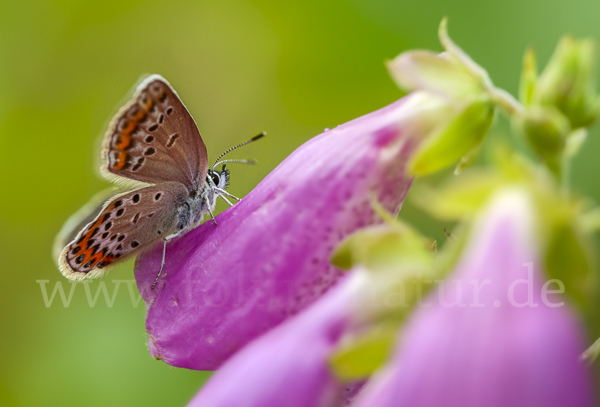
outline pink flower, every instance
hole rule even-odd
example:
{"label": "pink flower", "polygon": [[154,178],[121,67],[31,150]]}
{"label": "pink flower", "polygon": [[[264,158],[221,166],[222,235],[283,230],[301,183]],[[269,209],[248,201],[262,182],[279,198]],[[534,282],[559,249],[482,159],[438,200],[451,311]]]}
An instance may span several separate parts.
{"label": "pink flower", "polygon": [[454,271],[424,303],[431,306],[418,309],[403,333],[396,355],[366,386],[355,406],[449,406],[509,406],[513,407],[592,406],[593,400],[590,373],[579,359],[585,348],[582,331],[577,319],[562,297],[556,294],[560,286],[556,279],[547,284],[540,262],[533,222],[536,216],[524,191],[510,191],[501,195],[483,215],[475,228],[470,242]]}
{"label": "pink flower", "polygon": [[343,386],[337,382],[329,370],[326,360],[337,343],[352,315],[352,305],[357,296],[363,275],[356,274],[348,277],[309,308],[252,342],[224,364],[192,400],[189,406],[233,407],[296,406],[341,406],[344,401]]}
{"label": "pink flower", "polygon": [[149,289],[160,266],[162,251],[158,248],[143,255],[137,261],[135,273],[138,287],[147,305],[148,312],[146,327],[150,335],[149,346],[152,355],[174,366],[203,370],[214,370],[244,345],[312,303],[339,279],[341,272],[329,264],[329,257],[339,242],[357,229],[379,222],[371,207],[369,196],[373,192],[388,211],[398,213],[412,181],[404,169],[416,145],[452,110],[445,100],[423,93],[414,93],[384,108],[319,135],[298,148],[238,204],[217,217],[218,227],[208,222],[167,246],[165,273],[154,290]]}

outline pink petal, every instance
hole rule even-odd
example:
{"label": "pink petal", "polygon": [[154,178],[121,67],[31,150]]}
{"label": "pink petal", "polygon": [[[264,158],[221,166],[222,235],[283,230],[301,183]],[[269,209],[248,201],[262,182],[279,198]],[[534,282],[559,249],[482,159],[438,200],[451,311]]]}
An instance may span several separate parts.
{"label": "pink petal", "polygon": [[329,264],[329,256],[342,239],[359,228],[379,222],[371,207],[368,195],[373,192],[390,212],[398,212],[413,179],[404,172],[407,161],[416,144],[449,110],[447,103],[426,94],[413,94],[384,108],[319,135],[301,146],[271,173],[241,202],[217,217],[218,227],[208,222],[167,246],[166,277],[161,279],[154,290],[149,289],[160,265],[162,249],[158,248],[138,257],[135,273],[137,284],[148,309],[146,328],[150,335],[149,345],[152,356],[174,366],[211,371],[250,341],[309,305],[338,280],[340,272]]}
{"label": "pink petal", "polygon": [[[433,305],[418,309],[405,331],[399,351],[389,365],[368,383],[355,406],[461,406],[505,406],[518,407],[593,406],[590,373],[578,358],[584,349],[583,333],[577,319],[568,306],[553,307],[548,304],[559,304],[563,299],[555,295],[544,300],[541,294],[544,277],[531,225],[534,214],[523,193],[508,193],[498,200],[483,216],[461,261],[445,282],[444,303],[440,301],[440,290],[434,292],[425,302]],[[462,300],[456,288],[459,282],[462,287]],[[459,299],[464,306],[448,305]],[[477,301],[474,286],[481,286]],[[534,262],[530,273],[525,263]],[[490,284],[482,285],[487,278]],[[513,295],[509,297],[513,283]]]}
{"label": "pink petal", "polygon": [[360,286],[360,274],[348,277],[309,308],[252,342],[223,365],[201,390],[188,406],[235,407],[253,407],[276,406],[296,407],[311,406],[342,406],[344,397],[343,386],[337,382],[328,369],[327,358],[336,344],[352,314],[352,305],[357,295],[357,290]]}

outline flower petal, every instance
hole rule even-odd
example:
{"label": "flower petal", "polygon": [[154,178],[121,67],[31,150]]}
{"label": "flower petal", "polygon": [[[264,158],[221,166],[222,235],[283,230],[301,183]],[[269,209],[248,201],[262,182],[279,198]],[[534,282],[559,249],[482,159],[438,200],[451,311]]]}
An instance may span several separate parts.
{"label": "flower petal", "polygon": [[344,280],[311,307],[255,340],[224,364],[198,393],[188,406],[218,406],[252,407],[275,406],[297,407],[306,406],[341,406],[344,398],[344,388],[333,376],[327,365],[327,358],[339,339],[352,314],[352,307],[364,276],[360,274],[347,275]]}
{"label": "flower petal", "polygon": [[589,373],[578,358],[585,348],[579,324],[568,306],[555,306],[563,300],[557,296],[546,296],[543,292],[543,275],[531,225],[534,215],[525,194],[520,191],[503,194],[483,216],[472,237],[471,242],[454,272],[425,302],[432,306],[419,308],[406,329],[398,352],[388,366],[374,377],[360,395],[356,406],[395,406],[400,405],[437,406],[566,406],[593,406]]}
{"label": "flower petal", "polygon": [[208,222],[167,246],[165,272],[154,290],[150,288],[161,262],[162,251],[160,247],[139,257],[135,272],[138,287],[148,307],[146,327],[150,335],[149,347],[153,356],[175,366],[201,370],[213,370],[232,354],[250,341],[310,304],[337,281],[341,272],[329,264],[329,257],[339,242],[357,229],[379,222],[372,209],[368,196],[373,192],[388,211],[397,213],[412,182],[406,171],[406,164],[415,146],[452,108],[443,99],[423,93],[416,93],[380,110],[326,132],[302,145],[270,174],[241,202],[217,217],[218,227]]}

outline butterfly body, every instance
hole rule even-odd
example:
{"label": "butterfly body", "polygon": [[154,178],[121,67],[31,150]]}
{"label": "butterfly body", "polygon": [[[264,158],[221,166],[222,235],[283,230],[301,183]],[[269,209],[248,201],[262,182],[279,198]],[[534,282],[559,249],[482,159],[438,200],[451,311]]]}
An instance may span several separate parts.
{"label": "butterfly body", "polygon": [[[223,195],[233,196],[226,192],[229,182],[229,173],[224,164],[221,171],[208,168],[207,152],[195,122],[173,89],[166,80],[158,75],[151,75],[139,85],[131,100],[118,112],[111,122],[103,143],[101,173],[105,178],[132,189],[114,196],[95,209],[97,214],[92,221],[88,215],[86,221],[76,226],[74,221],[67,224],[73,233],[58,258],[59,268],[65,277],[75,280],[97,277],[103,274],[110,265],[182,235],[199,225],[206,214],[213,214],[217,197],[221,197],[231,204]],[[70,235],[62,232],[59,236]]]}
{"label": "butterfly body", "polygon": [[213,212],[216,204],[216,199],[219,195],[218,189],[226,190],[229,182],[229,173],[225,168],[220,172],[209,170],[211,180],[216,177],[219,180],[215,183],[207,180],[204,184],[198,191],[190,191],[188,196],[182,204],[177,207],[177,221],[172,234],[165,237],[165,239],[169,240],[178,236],[185,234],[199,225],[205,215]]}

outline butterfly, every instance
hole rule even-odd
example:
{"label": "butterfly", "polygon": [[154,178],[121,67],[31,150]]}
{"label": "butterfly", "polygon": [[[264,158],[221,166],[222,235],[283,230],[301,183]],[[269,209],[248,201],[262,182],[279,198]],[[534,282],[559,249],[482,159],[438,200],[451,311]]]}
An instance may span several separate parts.
{"label": "butterfly", "polygon": [[[232,162],[251,164],[252,160],[221,160],[226,153],[265,136],[264,132],[226,151],[218,157],[213,166],[209,169],[207,150],[194,120],[170,84],[161,75],[151,75],[141,82],[130,101],[123,106],[111,121],[103,139],[100,172],[105,178],[122,186],[129,186],[131,190],[116,194],[105,201],[98,197],[67,223],[57,239],[67,243],[58,256],[59,269],[66,278],[76,280],[99,277],[104,274],[109,266],[153,247],[159,242],[163,241],[163,259],[152,289],[160,276],[164,264],[167,242],[188,232],[200,224],[207,213],[216,225],[213,213],[218,196],[233,205],[226,197],[240,200],[227,192],[230,176],[225,163]],[[222,164],[221,171],[214,168]]]}

